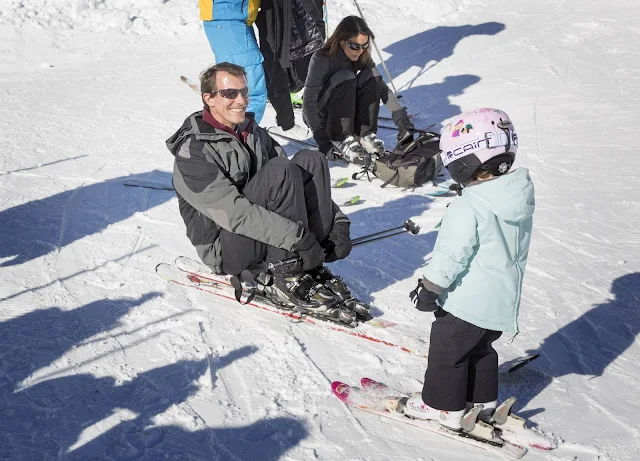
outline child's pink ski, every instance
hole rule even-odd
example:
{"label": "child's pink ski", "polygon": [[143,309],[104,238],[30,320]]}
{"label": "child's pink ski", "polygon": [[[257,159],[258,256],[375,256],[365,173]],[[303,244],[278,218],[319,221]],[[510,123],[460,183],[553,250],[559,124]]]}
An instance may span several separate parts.
{"label": "child's pink ski", "polygon": [[[509,442],[518,445],[522,445],[537,449],[547,451],[557,448],[557,441],[537,431],[527,428],[525,424],[525,420],[514,414],[511,414],[509,409],[509,415],[506,422],[500,425],[495,423],[491,423],[499,431],[500,437]],[[381,399],[388,395],[407,395],[391,389],[386,385],[364,376],[361,380],[362,388],[373,395],[377,395]],[[509,408],[514,404],[511,402]]]}
{"label": "child's pink ski", "polygon": [[388,410],[389,404],[394,400],[401,400],[403,396],[381,396],[379,387],[372,385],[376,382],[370,379],[371,388],[367,389],[353,387],[338,381],[332,382],[332,391],[336,397],[349,406],[370,413],[420,428],[461,442],[479,448],[493,452],[505,459],[520,459],[526,454],[527,449],[509,442],[497,437],[490,441],[471,438],[466,432],[458,432],[447,429],[435,421],[427,421],[410,418],[399,412]]}

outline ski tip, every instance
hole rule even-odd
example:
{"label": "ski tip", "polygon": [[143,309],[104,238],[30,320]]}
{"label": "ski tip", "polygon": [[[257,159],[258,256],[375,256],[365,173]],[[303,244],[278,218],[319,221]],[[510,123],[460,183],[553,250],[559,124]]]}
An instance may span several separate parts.
{"label": "ski tip", "polygon": [[363,377],[362,379],[361,377],[361,384],[364,388],[379,384],[378,382],[374,380],[367,377]]}
{"label": "ski tip", "polygon": [[358,204],[360,201],[360,196],[354,196],[349,200],[343,203],[342,205],[344,206],[348,206]]}
{"label": "ski tip", "polygon": [[363,321],[365,325],[372,326],[378,328],[388,328],[392,327],[397,326],[397,323],[395,322],[372,317],[371,319]]}
{"label": "ski tip", "polygon": [[361,385],[363,389],[372,390],[380,392],[387,392],[389,389],[387,385],[383,383],[379,382],[367,377],[363,377],[361,380]]}
{"label": "ski tip", "polygon": [[336,188],[340,188],[341,187],[347,183],[349,179],[348,177],[344,177],[346,178],[341,178],[337,180],[333,183],[332,187]]}
{"label": "ski tip", "polygon": [[340,400],[345,401],[348,396],[350,388],[350,386],[346,384],[339,381],[334,381],[331,385],[332,391]]}

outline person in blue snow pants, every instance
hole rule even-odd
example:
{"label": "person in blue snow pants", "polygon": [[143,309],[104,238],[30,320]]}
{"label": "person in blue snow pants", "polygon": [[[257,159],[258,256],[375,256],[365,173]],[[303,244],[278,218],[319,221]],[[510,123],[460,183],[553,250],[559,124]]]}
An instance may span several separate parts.
{"label": "person in blue snow pants", "polygon": [[205,33],[215,57],[216,62],[229,62],[243,67],[246,71],[248,87],[250,92],[250,101],[246,112],[253,112],[256,123],[260,123],[264,113],[267,101],[267,94],[263,63],[263,57],[258,46],[252,26],[257,15],[261,0],[200,0],[200,18],[203,22]]}

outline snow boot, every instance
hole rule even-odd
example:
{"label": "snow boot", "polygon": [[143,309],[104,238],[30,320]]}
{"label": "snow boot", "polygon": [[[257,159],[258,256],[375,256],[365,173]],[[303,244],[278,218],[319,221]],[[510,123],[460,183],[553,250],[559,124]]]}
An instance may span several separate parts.
{"label": "snow boot", "polygon": [[330,269],[327,266],[323,265],[308,272],[317,282],[322,284],[343,300],[353,297],[352,296],[351,292],[341,277],[334,275]]}
{"label": "snow boot", "polygon": [[454,411],[439,410],[432,407],[423,402],[421,394],[417,393],[407,399],[402,410],[405,415],[418,419],[438,421],[445,428],[458,432],[465,432],[474,438],[492,441],[497,436],[494,427],[478,419],[478,417],[484,407],[480,404],[475,406],[467,411],[466,409]]}
{"label": "snow boot", "polygon": [[465,414],[465,410],[451,411],[438,410],[424,403],[420,394],[416,393],[411,396],[406,402],[404,406],[403,413],[416,419],[429,420],[435,420],[447,428],[457,431],[462,430],[462,418]]}
{"label": "snow boot", "polygon": [[303,141],[309,138],[311,134],[307,126],[299,125],[294,123],[294,125],[286,130],[284,130],[281,126],[277,126],[269,128],[269,131],[277,135],[282,135],[286,136]]}
{"label": "snow boot", "polygon": [[354,312],[360,320],[366,321],[372,318],[370,306],[354,297],[346,284],[342,278],[336,275],[326,266],[323,265],[309,272],[317,282],[323,285],[338,297],[345,307]]}
{"label": "snow boot", "polygon": [[334,321],[345,323],[351,323],[356,320],[355,314],[339,307],[339,299],[328,289],[314,280],[312,276],[303,272],[291,272],[284,270],[275,270],[269,283],[264,285],[264,292],[268,299],[279,307],[296,310],[300,312],[328,318]]}
{"label": "snow boot", "polygon": [[363,148],[370,154],[377,156],[384,154],[385,150],[385,146],[383,141],[377,137],[376,133],[370,133],[361,138],[360,143]]}
{"label": "snow boot", "polygon": [[332,141],[340,156],[341,156],[346,160],[357,165],[368,166],[371,161],[371,154],[368,154],[352,134],[340,142]]}

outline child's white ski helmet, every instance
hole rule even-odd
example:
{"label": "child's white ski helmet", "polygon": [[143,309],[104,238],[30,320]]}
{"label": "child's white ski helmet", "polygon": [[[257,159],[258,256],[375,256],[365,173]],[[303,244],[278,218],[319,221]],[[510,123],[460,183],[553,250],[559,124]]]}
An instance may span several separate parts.
{"label": "child's white ski helmet", "polygon": [[483,108],[464,112],[446,121],[441,132],[440,144],[442,163],[448,170],[453,180],[461,184],[467,184],[478,170],[485,170],[497,176],[508,172],[514,161],[518,146],[518,138],[513,125],[508,115],[499,109]]}

